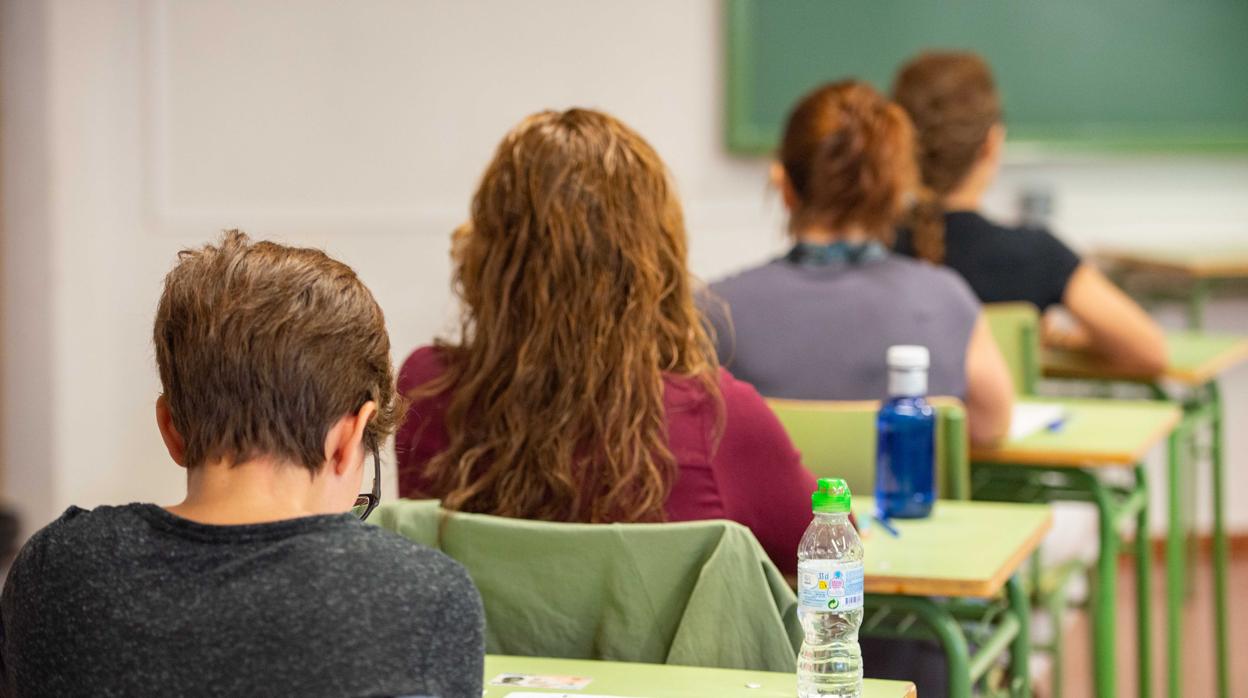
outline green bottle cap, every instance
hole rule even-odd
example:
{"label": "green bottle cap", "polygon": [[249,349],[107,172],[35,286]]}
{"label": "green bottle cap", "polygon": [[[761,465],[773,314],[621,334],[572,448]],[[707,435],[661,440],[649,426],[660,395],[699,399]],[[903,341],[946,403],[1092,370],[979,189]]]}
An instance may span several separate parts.
{"label": "green bottle cap", "polygon": [[837,478],[820,478],[817,484],[817,488],[812,495],[812,505],[814,513],[848,513],[851,509],[851,495],[849,487],[843,479]]}

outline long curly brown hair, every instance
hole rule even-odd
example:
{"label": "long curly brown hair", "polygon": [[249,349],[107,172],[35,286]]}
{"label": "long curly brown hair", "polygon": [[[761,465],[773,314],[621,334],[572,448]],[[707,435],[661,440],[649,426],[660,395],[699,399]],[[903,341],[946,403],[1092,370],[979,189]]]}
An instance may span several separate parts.
{"label": "long curly brown hair", "polygon": [[1001,105],[990,68],[984,60],[974,53],[943,51],[922,53],[909,61],[898,71],[892,90],[894,98],[909,115],[918,133],[918,160],[925,190],[911,220],[916,251],[920,257],[939,264],[944,258],[944,235],[943,212],[939,201],[963,181],[977,161],[991,128],[1002,120]]}
{"label": "long curly brown hair", "polygon": [[865,82],[846,80],[820,86],[800,99],[789,115],[778,156],[797,201],[790,217],[790,231],[795,235],[813,226],[838,231],[857,227],[873,238],[890,244],[895,226],[903,216],[918,185],[918,174],[914,158],[915,141],[912,127],[904,112]]}
{"label": "long curly brown hair", "polygon": [[439,379],[418,389],[414,397],[451,393],[445,419],[450,446],[425,465],[428,488],[450,509],[554,521],[611,522],[662,521],[677,465],[668,444],[664,398],[664,373],[695,379],[721,410],[716,354],[693,299],[693,282],[686,268],[686,236],[681,208],[663,161],[640,135],[611,116],[590,109],[539,112],[523,120],[501,141],[472,201],[471,220],[454,235],[455,285],[463,304],[459,343],[438,342],[447,370]]}

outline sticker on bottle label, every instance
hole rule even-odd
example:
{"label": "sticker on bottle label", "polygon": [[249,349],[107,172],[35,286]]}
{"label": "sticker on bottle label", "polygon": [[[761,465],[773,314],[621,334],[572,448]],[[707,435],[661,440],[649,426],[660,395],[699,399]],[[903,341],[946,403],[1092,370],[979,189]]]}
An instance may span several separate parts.
{"label": "sticker on bottle label", "polygon": [[825,560],[806,560],[798,563],[798,593],[800,606],[805,609],[814,610],[844,612],[860,609],[863,605],[864,579],[864,569],[862,561],[840,562]]}

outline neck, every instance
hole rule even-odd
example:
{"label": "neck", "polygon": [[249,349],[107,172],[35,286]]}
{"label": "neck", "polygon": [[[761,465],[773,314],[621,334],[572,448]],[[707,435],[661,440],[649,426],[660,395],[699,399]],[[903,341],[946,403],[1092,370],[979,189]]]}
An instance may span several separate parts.
{"label": "neck", "polygon": [[796,238],[798,242],[817,245],[827,245],[842,242],[853,244],[864,244],[873,239],[860,228],[855,228],[842,231],[835,231],[827,228],[817,227],[812,227],[797,233]]}
{"label": "neck", "polygon": [[984,195],[991,183],[996,169],[991,163],[980,160],[959,184],[941,199],[942,207],[947,211],[977,211],[980,207]]}
{"label": "neck", "polygon": [[183,502],[166,508],[172,513],[195,522],[218,525],[233,525],[271,522],[325,513],[336,513],[328,506],[323,477],[313,477],[303,465],[266,459],[254,459],[235,464],[225,461],[204,464],[188,469],[187,495]]}
{"label": "neck", "polygon": [[980,207],[982,200],[983,190],[963,190],[960,188],[951,192],[942,199],[942,207],[947,211],[977,211]]}

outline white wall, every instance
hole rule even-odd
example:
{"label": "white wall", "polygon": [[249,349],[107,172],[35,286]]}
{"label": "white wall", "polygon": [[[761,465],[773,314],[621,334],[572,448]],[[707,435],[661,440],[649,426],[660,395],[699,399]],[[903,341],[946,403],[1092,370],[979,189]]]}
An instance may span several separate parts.
{"label": "white wall", "polygon": [[[765,163],[728,156],[721,145],[721,20],[718,1],[521,2],[307,0],[296,5],[278,0],[3,0],[3,97],[4,469],[7,495],[22,506],[32,527],[46,522],[66,506],[148,500],[171,502],[182,492],[181,472],[165,458],[151,418],[158,387],[148,334],[161,279],[179,248],[208,240],[220,228],[240,226],[257,235],[324,247],[356,267],[387,310],[397,359],[451,326],[447,233],[463,216],[476,179],[501,134],[522,115],[543,107],[592,106],[612,111],[642,131],[668,161],[686,198],[695,272],[709,278],[756,261],[782,246],[779,204],[766,190]],[[1200,244],[1225,240],[1248,227],[1248,161],[1241,159],[1040,160],[1016,156],[991,200],[992,209],[1009,216],[1017,187],[1039,181],[1055,189],[1059,229],[1080,248],[1107,241]],[[1248,441],[1232,428],[1233,490],[1248,497]],[[1243,303],[1215,308],[1212,325],[1248,332],[1248,314]],[[1228,384],[1231,418],[1244,424],[1248,375],[1241,369]],[[1248,510],[1233,511],[1235,526],[1248,530]]]}

